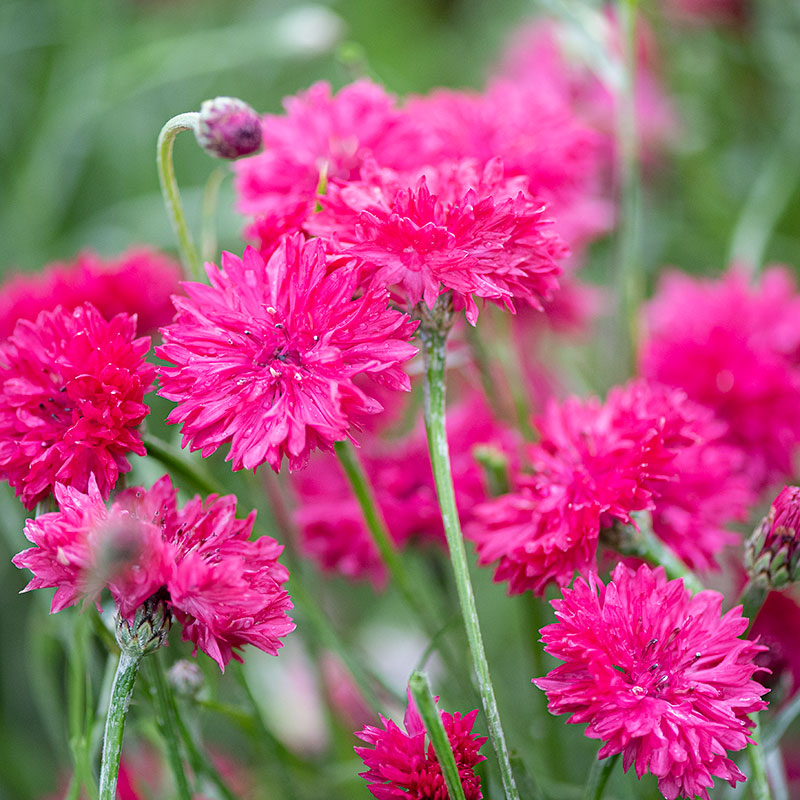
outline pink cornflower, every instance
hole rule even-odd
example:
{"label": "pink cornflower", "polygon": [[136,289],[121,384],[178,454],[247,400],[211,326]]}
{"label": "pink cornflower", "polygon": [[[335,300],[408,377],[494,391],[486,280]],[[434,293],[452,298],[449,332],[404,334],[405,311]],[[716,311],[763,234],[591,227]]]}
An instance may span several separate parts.
{"label": "pink cornflower", "polygon": [[761,697],[767,690],[752,678],[757,669],[754,659],[763,647],[739,637],[749,624],[738,606],[721,616],[722,594],[707,590],[692,596],[680,579],[667,581],[664,570],[643,565],[635,572],[620,563],[607,586],[596,576],[580,579],[553,604],[558,621],[541,629],[546,652],[564,662],[534,684],[547,693],[551,714],[571,714],[569,724],[587,723],[586,736],[606,742],[597,755],[600,759],[622,752],[625,771],[634,765],[638,778],[648,772],[657,777],[660,790],[668,800],[680,797],[707,797],[715,776],[733,784],[746,778],[724,751],[737,751],[747,746],[754,723],[748,715],[767,707]]}
{"label": "pink cornflower", "polygon": [[[405,731],[391,720],[379,715],[382,727],[368,725],[354,735],[371,746],[354,748],[369,771],[360,774],[368,781],[370,793],[378,800],[447,800],[448,794],[442,773],[431,743],[426,738],[425,727],[413,702],[410,697],[404,720]],[[475,766],[486,759],[479,751],[487,739],[471,732],[478,712],[474,710],[465,716],[439,711],[451,744],[466,800],[481,800],[480,778],[474,771]]]}
{"label": "pink cornflower", "polygon": [[285,115],[264,115],[263,126],[264,152],[254,157],[241,159],[234,165],[239,210],[247,215],[281,214],[303,203],[314,203],[319,183],[334,179],[349,180],[356,178],[366,157],[373,156],[386,166],[399,166],[405,152],[413,152],[413,145],[405,145],[403,116],[395,107],[395,99],[381,87],[367,80],[358,80],[333,95],[329,83],[317,82],[303,93],[284,99]]}
{"label": "pink cornflower", "polygon": [[18,319],[35,320],[42,310],[54,310],[58,305],[69,311],[86,302],[92,303],[107,320],[121,312],[137,316],[137,326],[140,331],[149,332],[170,321],[173,313],[170,295],[177,291],[181,273],[179,264],[167,256],[149,248],[139,247],[127,251],[116,258],[103,259],[90,251],[81,252],[72,263],[52,263],[36,274],[17,274],[6,280],[0,287],[0,337],[10,336]]}
{"label": "pink cornflower", "polygon": [[724,427],[714,421],[709,411],[687,400],[683,392],[643,381],[635,381],[611,391],[604,405],[595,399],[568,398],[561,406],[552,401],[537,425],[541,440],[527,452],[534,474],[514,474],[514,491],[474,508],[475,522],[468,527],[467,535],[476,542],[480,564],[499,562],[494,580],[508,580],[512,594],[530,589],[541,595],[549,583],[568,584],[576,571],[585,572],[594,568],[600,531],[616,523],[631,524],[633,511],[652,510],[655,530],[679,555],[696,566],[710,566],[721,547],[734,539],[722,524],[743,516],[752,497],[745,480],[730,471],[741,465],[740,453],[718,442]]}
{"label": "pink cornflower", "polygon": [[417,326],[407,316],[389,308],[385,290],[369,288],[358,294],[359,274],[346,259],[328,260],[320,241],[305,241],[301,234],[284,238],[267,263],[253,248],[247,248],[242,258],[223,252],[222,267],[206,266],[211,285],[184,283],[187,298],[176,297],[176,322],[162,330],[165,344],[157,349],[158,355],[176,366],[161,368],[161,395],[178,403],[167,421],[182,424],[183,444],[202,451],[204,458],[228,442],[233,469],[253,469],[266,462],[277,472],[285,456],[292,471],[304,466],[312,449],[331,449],[335,441],[348,439],[364,418],[381,410],[381,405],[353,382],[355,375],[364,374],[395,389],[408,390],[410,381],[399,365],[415,354],[416,348],[408,342]]}
{"label": "pink cornflower", "polygon": [[394,287],[410,308],[422,300],[431,309],[441,293],[452,291],[456,309],[465,307],[467,319],[474,325],[478,314],[476,299],[484,299],[513,310],[515,298],[537,307],[558,287],[559,260],[566,252],[563,242],[550,231],[543,204],[527,191],[525,178],[505,179],[501,161],[494,159],[484,167],[472,160],[442,164],[422,171],[421,175],[403,175],[371,163],[362,170],[362,180],[345,183],[331,182],[327,195],[321,199],[323,210],[308,222],[311,232],[335,238],[344,253],[359,258],[364,270],[383,285]]}
{"label": "pink cornflower", "polygon": [[134,488],[121,492],[107,509],[94,483],[87,494],[61,486],[55,487],[60,510],[26,521],[26,537],[37,546],[18,554],[13,560],[17,567],[30,569],[34,574],[26,589],[56,587],[52,613],[85,598],[96,601],[102,588],[108,588],[123,618],[132,619],[142,602],[156,593],[165,592],[166,605],[183,628],[182,638],[208,654],[223,669],[232,658],[242,660],[237,651],[248,644],[274,655],[294,626],[286,612],[293,607],[284,586],[289,572],[277,561],[283,547],[267,535],[250,541],[255,512],[242,520],[235,518],[236,500],[233,496],[191,499],[183,509],[176,507],[177,492],[166,475],[149,490]]}
{"label": "pink cornflower", "polygon": [[0,345],[0,477],[8,481],[27,508],[32,508],[51,493],[56,481],[86,491],[93,475],[103,497],[108,497],[120,474],[131,469],[126,454],[145,455],[138,427],[150,410],[143,401],[155,377],[155,368],[143,360],[149,349],[150,337],[135,338],[136,318],[122,313],[107,321],[94,307],[87,303],[70,312],[60,308],[41,312],[36,321],[19,320],[13,334]]}
{"label": "pink cornflower", "polygon": [[748,473],[759,487],[794,474],[794,457],[800,444],[800,328],[796,325],[800,302],[794,280],[785,268],[773,267],[766,270],[757,285],[750,286],[744,273],[734,269],[720,279],[697,278],[673,271],[667,274],[645,312],[646,336],[639,355],[641,372],[648,378],[684,389],[690,398],[711,408],[729,426],[726,439],[746,452]]}

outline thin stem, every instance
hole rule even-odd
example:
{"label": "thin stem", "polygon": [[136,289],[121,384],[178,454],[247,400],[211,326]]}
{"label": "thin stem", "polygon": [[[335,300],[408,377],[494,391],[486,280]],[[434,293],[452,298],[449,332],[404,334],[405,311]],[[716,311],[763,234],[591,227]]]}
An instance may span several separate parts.
{"label": "thin stem", "polygon": [[431,742],[445,782],[450,800],[465,800],[463,787],[450,741],[442,721],[441,716],[437,710],[426,676],[415,670],[409,680],[409,688],[414,702],[419,713]]}
{"label": "thin stem", "polygon": [[201,256],[204,261],[210,261],[215,259],[217,251],[217,234],[216,215],[221,184],[230,172],[225,166],[218,166],[211,173],[206,183],[203,195],[202,206],[201,245]]}
{"label": "thin stem", "polygon": [[748,746],[748,753],[751,769],[750,781],[752,793],[754,800],[773,800],[766,772],[766,752],[764,747],[759,745],[761,738],[759,716],[757,712],[753,717],[755,725],[751,735],[753,740]]}
{"label": "thin stem", "polygon": [[151,434],[147,434],[143,440],[148,454],[156,459],[172,473],[181,477],[194,486],[194,488],[206,494],[218,494],[226,492],[224,487],[219,486],[205,470],[189,462],[183,451]]}
{"label": "thin stem", "polygon": [[623,60],[622,80],[617,99],[617,138],[619,165],[620,217],[619,232],[620,295],[622,306],[620,318],[624,326],[622,333],[622,352],[630,365],[634,366],[638,336],[638,310],[644,291],[641,258],[641,230],[642,222],[641,191],[635,99],[636,71],[636,22],[637,0],[620,0],[619,7]]}
{"label": "thin stem", "polygon": [[619,753],[602,760],[595,760],[592,765],[584,792],[584,800],[601,800],[606,786],[612,772],[620,756]]}
{"label": "thin stem", "polygon": [[190,112],[176,115],[166,123],[159,134],[157,146],[157,166],[164,203],[174,231],[177,237],[182,260],[190,275],[196,280],[203,280],[201,265],[195,244],[187,223],[175,175],[172,155],[175,137],[183,130],[195,130],[199,117],[198,112]]}
{"label": "thin stem", "polygon": [[423,321],[421,336],[426,374],[424,393],[424,414],[432,468],[462,614],[482,704],[487,721],[490,738],[499,763],[502,781],[507,800],[520,800],[512,771],[482,638],[455,498],[445,423],[445,352],[446,330]]}
{"label": "thin stem", "polygon": [[145,671],[149,686],[149,693],[155,709],[157,727],[166,746],[166,755],[175,781],[178,797],[182,800],[191,800],[192,795],[184,769],[178,742],[179,734],[177,716],[177,710],[164,674],[159,661],[154,653],[145,663]]}
{"label": "thin stem", "polygon": [[768,594],[768,589],[761,586],[750,580],[749,580],[742,591],[738,601],[742,606],[742,615],[749,620],[748,629],[751,627],[760,609],[764,603]]}
{"label": "thin stem", "polygon": [[763,740],[763,746],[769,750],[776,748],[779,744],[780,740],[786,731],[800,714],[800,693],[797,693],[788,704],[777,713],[765,733]]}
{"label": "thin stem", "polygon": [[123,651],[120,655],[114,679],[106,721],[101,762],[100,789],[99,794],[100,800],[115,800],[117,782],[125,722],[142,656],[134,655]]}

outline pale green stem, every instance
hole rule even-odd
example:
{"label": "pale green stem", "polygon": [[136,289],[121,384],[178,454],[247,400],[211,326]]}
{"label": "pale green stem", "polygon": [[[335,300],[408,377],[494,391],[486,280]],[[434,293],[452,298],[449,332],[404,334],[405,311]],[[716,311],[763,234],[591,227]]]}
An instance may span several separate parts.
{"label": "pale green stem", "polygon": [[764,603],[768,594],[768,589],[758,585],[750,579],[743,589],[738,601],[742,606],[742,615],[749,620],[748,630],[752,625],[760,609]]}
{"label": "pale green stem", "polygon": [[758,713],[752,715],[755,725],[751,734],[753,741],[748,746],[748,754],[751,768],[750,787],[754,800],[773,800],[766,772],[766,752],[764,747],[760,745],[761,733]]}
{"label": "pale green stem", "polygon": [[218,166],[211,173],[206,183],[203,195],[202,208],[201,241],[201,257],[203,261],[214,261],[217,253],[217,233],[216,214],[218,203],[220,187],[230,171],[224,166]]}
{"label": "pale green stem", "polygon": [[174,779],[178,797],[182,800],[191,800],[192,795],[185,772],[178,742],[179,736],[178,715],[171,692],[156,654],[152,654],[145,663],[145,672],[149,686],[149,692],[156,714],[156,723],[165,746],[167,759]]}
{"label": "pale green stem", "polygon": [[101,760],[100,789],[100,800],[116,800],[116,789],[124,730],[125,722],[131,699],[136,678],[142,657],[122,651],[117,666],[106,721]]}
{"label": "pale green stem", "polygon": [[592,765],[584,792],[584,800],[601,800],[606,786],[612,772],[620,756],[619,753],[605,759],[599,760],[595,760]]}
{"label": "pale green stem", "polygon": [[174,474],[183,478],[198,490],[206,494],[225,494],[225,488],[217,484],[211,476],[202,468],[190,462],[185,453],[181,450],[151,434],[147,434],[142,438],[148,455],[153,457]]}
{"label": "pale green stem", "polygon": [[444,778],[450,800],[465,800],[463,787],[450,741],[432,695],[427,679],[424,674],[414,671],[409,680],[409,687],[412,697],[434,749],[435,754]]}
{"label": "pale green stem", "polygon": [[157,166],[164,203],[174,231],[177,237],[182,260],[191,277],[199,281],[203,280],[201,265],[195,244],[187,223],[175,174],[172,154],[175,137],[183,130],[195,130],[200,115],[196,111],[176,115],[164,125],[159,134],[157,146]]}
{"label": "pale green stem", "polygon": [[624,327],[622,333],[622,353],[625,360],[633,368],[635,363],[638,334],[638,309],[644,293],[644,284],[642,272],[641,235],[642,216],[641,191],[635,99],[636,64],[636,22],[637,0],[619,0],[619,9],[623,56],[622,82],[618,94],[617,123],[617,138],[619,166],[620,216],[619,231],[619,272],[621,308],[620,319]]}
{"label": "pale green stem", "polygon": [[800,693],[797,693],[792,700],[776,714],[771,724],[768,728],[763,741],[763,746],[767,749],[772,749],[777,747],[782,737],[797,717],[800,716]]}
{"label": "pale green stem", "polygon": [[420,330],[426,372],[424,412],[432,468],[462,614],[482,704],[487,721],[490,738],[499,763],[502,782],[507,800],[520,800],[512,771],[482,638],[455,498],[445,422],[445,349],[446,333],[441,328],[423,323]]}

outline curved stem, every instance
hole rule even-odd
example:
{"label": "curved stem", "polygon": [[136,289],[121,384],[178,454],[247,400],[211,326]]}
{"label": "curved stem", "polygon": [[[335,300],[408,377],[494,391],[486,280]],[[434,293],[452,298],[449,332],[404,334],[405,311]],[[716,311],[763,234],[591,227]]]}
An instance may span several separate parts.
{"label": "curved stem", "polygon": [[100,789],[99,800],[115,800],[118,773],[125,722],[136,678],[142,657],[122,651],[120,656],[115,675],[106,721],[101,762]]}
{"label": "curved stem", "polygon": [[621,754],[618,753],[603,760],[595,760],[592,765],[584,792],[584,800],[601,800],[606,786],[612,772]]}
{"label": "curved stem", "polygon": [[187,224],[178,186],[175,175],[172,154],[175,137],[183,130],[194,130],[200,115],[196,112],[188,112],[174,117],[165,124],[159,134],[157,146],[157,166],[163,199],[174,231],[177,237],[182,260],[191,277],[198,281],[203,279],[201,265],[195,244]]}
{"label": "curved stem", "polygon": [[155,709],[157,726],[166,747],[166,753],[175,782],[178,796],[181,800],[191,800],[192,795],[184,769],[179,747],[179,733],[178,716],[173,697],[160,664],[157,654],[153,654],[145,663],[145,670],[149,684],[149,693]]}
{"label": "curved stem", "polygon": [[409,680],[409,689],[415,704],[434,749],[437,760],[440,766],[450,800],[465,800],[465,796],[462,783],[450,741],[442,721],[440,713],[436,709],[434,700],[426,676],[415,670]]}
{"label": "curved stem", "polygon": [[507,800],[519,800],[487,661],[471,581],[455,498],[445,423],[445,350],[446,332],[440,327],[423,323],[421,333],[426,374],[424,412],[432,468],[462,614],[480,694],[491,740],[499,763],[502,782]]}

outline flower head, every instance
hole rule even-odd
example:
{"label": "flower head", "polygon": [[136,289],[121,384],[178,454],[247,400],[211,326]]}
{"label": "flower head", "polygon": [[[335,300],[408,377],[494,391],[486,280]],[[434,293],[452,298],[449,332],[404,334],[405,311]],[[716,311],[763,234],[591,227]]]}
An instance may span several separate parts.
{"label": "flower head", "polygon": [[72,263],[52,263],[36,274],[13,275],[0,286],[0,336],[6,337],[10,335],[19,319],[35,320],[41,311],[51,311],[60,306],[69,311],[86,302],[92,303],[107,320],[120,313],[136,315],[138,331],[149,332],[170,321],[174,312],[169,296],[177,291],[181,273],[180,265],[169,257],[149,248],[139,247],[127,251],[116,258],[104,259],[89,251],[81,252]]}
{"label": "flower head", "polygon": [[752,580],[768,588],[778,589],[798,579],[798,561],[800,561],[800,487],[792,486],[785,486],[775,499],[768,514],[755,530],[747,543],[745,551],[745,564]]}
{"label": "flower head", "polygon": [[748,626],[739,606],[721,615],[722,594],[707,590],[691,596],[681,580],[667,581],[663,568],[640,567],[636,572],[618,564],[607,587],[596,576],[577,580],[572,590],[564,590],[563,599],[553,601],[558,621],[541,629],[546,652],[565,662],[534,683],[547,693],[551,714],[571,713],[569,723],[587,723],[586,736],[606,742],[599,752],[600,759],[622,752],[625,771],[634,764],[638,778],[648,772],[656,776],[665,798],[707,796],[715,776],[734,784],[746,779],[725,752],[740,750],[751,740],[749,734],[754,722],[747,716],[767,706],[760,698],[767,690],[752,678],[757,669],[753,659],[763,647],[739,637]]}
{"label": "flower head", "polygon": [[[404,718],[404,730],[391,720],[379,715],[382,727],[367,725],[355,735],[371,747],[354,747],[369,771],[360,774],[368,781],[370,793],[378,800],[447,800],[448,793],[441,770],[431,743],[426,740],[425,728],[411,697]],[[480,778],[474,772],[475,766],[486,758],[478,752],[487,738],[471,733],[478,710],[474,710],[465,716],[439,711],[452,748],[466,800],[481,800]]]}
{"label": "flower head", "polygon": [[0,344],[0,476],[7,479],[28,509],[49,495],[57,481],[86,492],[93,475],[102,496],[107,498],[120,474],[131,469],[126,453],[145,454],[138,427],[149,411],[143,400],[155,377],[155,368],[144,360],[150,344],[149,337],[135,338],[136,319],[122,313],[108,321],[89,303],[69,312],[61,308],[42,312],[35,322],[20,319],[11,337]]}
{"label": "flower head", "polygon": [[195,135],[198,143],[207,153],[215,157],[233,160],[256,152],[262,147],[262,131],[260,118],[248,104],[236,98],[228,97],[218,97],[202,103]]}
{"label": "flower head", "polygon": [[344,252],[358,258],[364,269],[383,285],[395,287],[410,308],[422,299],[431,309],[441,293],[452,290],[456,308],[465,307],[468,320],[474,325],[478,312],[476,298],[486,299],[513,310],[515,298],[537,307],[557,288],[560,269],[556,260],[567,252],[561,240],[549,230],[542,203],[527,192],[525,179],[505,179],[502,163],[496,158],[483,167],[476,161],[447,162],[421,171],[419,175],[405,175],[370,164],[362,171],[362,181],[331,182],[327,195],[322,199],[323,211],[308,222],[313,233],[334,237]]}
{"label": "flower head", "polygon": [[296,235],[285,238],[267,262],[252,248],[246,249],[242,258],[223,252],[222,269],[207,265],[211,285],[185,283],[186,298],[176,297],[176,322],[162,330],[165,344],[157,350],[158,355],[175,365],[161,369],[162,395],[178,403],[167,421],[183,424],[183,441],[206,456],[228,442],[234,470],[253,469],[266,461],[277,472],[285,456],[291,470],[303,467],[313,449],[330,449],[335,441],[347,439],[364,418],[381,410],[381,405],[356,385],[352,378],[362,373],[395,389],[409,389],[408,378],[399,365],[417,352],[409,342],[416,326],[408,317],[389,308],[385,291],[374,288],[358,293],[358,274],[343,260],[328,261],[321,243]]}
{"label": "flower head", "polygon": [[255,512],[244,519],[235,519],[236,501],[233,496],[194,498],[182,508],[177,507],[177,491],[165,475],[149,491],[138,487],[121,492],[108,509],[93,484],[88,494],[57,485],[56,491],[61,510],[27,521],[25,534],[35,546],[15,556],[14,563],[35,573],[26,589],[57,587],[51,611],[58,611],[86,597],[95,601],[103,587],[109,590],[117,605],[121,619],[133,622],[145,601],[158,595],[173,618],[182,625],[182,637],[207,653],[223,669],[232,658],[242,660],[237,651],[248,644],[275,655],[283,637],[295,627],[286,612],[293,607],[283,586],[289,573],[278,560],[282,547],[268,535],[250,541]]}

